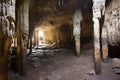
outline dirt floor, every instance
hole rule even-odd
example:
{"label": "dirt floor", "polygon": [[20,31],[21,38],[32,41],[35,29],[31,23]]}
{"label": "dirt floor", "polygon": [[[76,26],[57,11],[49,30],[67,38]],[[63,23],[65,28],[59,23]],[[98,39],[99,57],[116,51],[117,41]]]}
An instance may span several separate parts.
{"label": "dirt floor", "polygon": [[102,70],[101,74],[97,75],[95,75],[94,68],[93,51],[93,46],[92,48],[91,44],[87,44],[83,46],[82,47],[81,55],[80,57],[76,57],[74,54],[74,50],[62,49],[59,51],[57,51],[53,54],[55,55],[44,57],[30,57],[27,59],[26,72],[26,76],[21,77],[17,74],[14,73],[10,71],[9,74],[9,80],[120,80],[120,75],[114,73],[112,69],[112,65],[110,60],[109,63],[102,63]]}

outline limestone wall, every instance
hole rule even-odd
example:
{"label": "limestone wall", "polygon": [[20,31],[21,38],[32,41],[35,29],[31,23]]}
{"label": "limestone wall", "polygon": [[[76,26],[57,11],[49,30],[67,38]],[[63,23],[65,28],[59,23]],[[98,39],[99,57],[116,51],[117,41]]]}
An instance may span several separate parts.
{"label": "limestone wall", "polygon": [[105,19],[104,26],[108,26],[107,27],[108,41],[110,45],[115,46],[119,45],[120,43],[120,0],[111,0],[111,2],[110,3],[106,5],[105,15]]}

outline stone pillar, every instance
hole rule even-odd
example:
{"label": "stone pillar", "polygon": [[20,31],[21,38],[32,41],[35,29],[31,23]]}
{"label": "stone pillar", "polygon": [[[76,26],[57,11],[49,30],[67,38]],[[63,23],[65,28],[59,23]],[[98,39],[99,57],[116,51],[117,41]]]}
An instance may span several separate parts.
{"label": "stone pillar", "polygon": [[20,75],[23,75],[23,59],[22,48],[23,50],[22,45],[22,34],[21,30],[23,22],[22,24],[23,17],[22,19],[23,12],[22,14],[22,6],[18,6],[17,9],[18,7],[17,12],[19,14],[15,14],[17,15],[16,27],[17,31],[16,30],[17,36],[17,62],[18,68],[17,66],[18,72]]}
{"label": "stone pillar", "polygon": [[18,65],[17,63],[18,67],[18,72],[21,76],[25,75],[25,71],[24,66],[25,68],[23,61],[24,59],[25,61],[25,57],[26,57],[24,52],[24,56],[23,54],[23,51],[24,49],[22,41],[23,41],[23,36],[25,28],[24,30],[23,27],[26,27],[24,24],[25,21],[23,21],[27,19],[24,18],[24,12],[25,14],[24,9],[25,6],[23,4],[24,2],[16,0],[16,31],[17,35],[16,33],[17,41],[17,61]]}
{"label": "stone pillar", "polygon": [[107,34],[107,28],[108,27],[104,26],[102,28],[102,56],[103,62],[108,62],[108,47]]}
{"label": "stone pillar", "polygon": [[99,20],[101,17],[101,15],[104,15],[105,7],[105,0],[93,0],[93,8],[92,6],[93,12],[93,18],[94,26],[93,24],[94,30],[94,52],[95,66],[95,70],[96,74],[97,74],[101,73],[101,69],[100,56],[101,56],[100,53],[100,25]]}
{"label": "stone pillar", "polygon": [[75,38],[75,42],[76,52],[76,56],[80,56],[80,42],[81,28],[80,26],[82,18],[82,14],[80,10],[76,10],[73,16],[73,34]]}
{"label": "stone pillar", "polygon": [[97,18],[93,18],[94,26],[93,24],[94,30],[94,52],[95,66],[95,70],[96,74],[100,73],[101,71],[100,57],[100,29],[99,20]]}

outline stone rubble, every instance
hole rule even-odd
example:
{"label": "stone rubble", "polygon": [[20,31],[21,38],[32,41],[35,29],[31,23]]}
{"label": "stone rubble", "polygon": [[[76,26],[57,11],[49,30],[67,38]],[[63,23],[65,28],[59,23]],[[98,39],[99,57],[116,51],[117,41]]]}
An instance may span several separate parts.
{"label": "stone rubble", "polygon": [[116,58],[113,58],[112,60],[112,64],[113,72],[117,73],[115,74],[120,74],[120,59]]}

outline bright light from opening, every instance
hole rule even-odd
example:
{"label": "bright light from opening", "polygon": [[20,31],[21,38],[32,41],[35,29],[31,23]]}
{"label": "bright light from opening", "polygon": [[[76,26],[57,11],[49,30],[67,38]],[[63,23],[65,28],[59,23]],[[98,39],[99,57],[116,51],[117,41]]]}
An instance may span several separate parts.
{"label": "bright light from opening", "polygon": [[43,44],[44,42],[44,32],[41,30],[40,29],[38,35],[39,33],[39,44]]}
{"label": "bright light from opening", "polygon": [[40,30],[39,31],[39,37],[44,37],[44,32]]}

